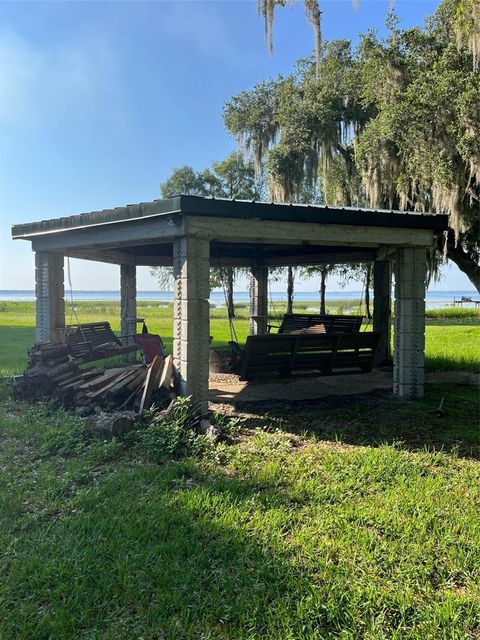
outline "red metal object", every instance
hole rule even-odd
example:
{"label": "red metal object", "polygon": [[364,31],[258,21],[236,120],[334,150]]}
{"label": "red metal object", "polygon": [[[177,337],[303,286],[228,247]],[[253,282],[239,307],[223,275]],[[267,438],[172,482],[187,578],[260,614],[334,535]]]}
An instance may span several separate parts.
{"label": "red metal object", "polygon": [[137,343],[144,354],[146,361],[150,363],[152,362],[157,355],[163,361],[165,357],[164,346],[160,335],[145,333],[135,335]]}

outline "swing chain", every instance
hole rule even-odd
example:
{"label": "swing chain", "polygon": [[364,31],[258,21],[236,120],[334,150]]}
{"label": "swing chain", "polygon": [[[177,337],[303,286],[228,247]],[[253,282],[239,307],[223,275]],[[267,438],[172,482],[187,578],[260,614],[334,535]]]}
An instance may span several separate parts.
{"label": "swing chain", "polygon": [[235,327],[233,318],[229,315],[229,306],[227,290],[225,279],[222,272],[221,279],[225,302],[226,307],[229,326],[230,337],[232,342],[238,343],[238,338]]}

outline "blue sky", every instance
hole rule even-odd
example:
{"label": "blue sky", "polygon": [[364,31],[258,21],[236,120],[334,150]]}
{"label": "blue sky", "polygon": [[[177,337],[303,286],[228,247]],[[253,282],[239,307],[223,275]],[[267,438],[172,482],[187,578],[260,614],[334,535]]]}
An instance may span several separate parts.
{"label": "blue sky", "polygon": [[[31,289],[33,285],[33,258],[28,244],[10,239],[10,224],[105,208],[159,198],[159,185],[176,167],[187,163],[199,169],[221,159],[237,147],[224,128],[221,114],[225,99],[261,80],[290,72],[297,58],[310,54],[313,38],[301,5],[278,10],[275,24],[273,56],[269,56],[265,45],[263,23],[257,14],[255,1],[183,2],[6,2],[0,3],[0,176],[1,256],[0,289]],[[349,0],[323,0],[323,37],[357,39],[358,33],[372,27],[382,31],[389,2],[382,0],[361,0],[356,10]],[[77,289],[113,289],[118,287],[118,267],[72,260],[73,287]],[[404,27],[422,23],[439,3],[429,0],[397,1],[396,10]],[[472,288],[465,277],[453,266],[446,270],[446,277],[437,289]],[[139,289],[155,289],[155,282],[147,269],[139,269]],[[316,284],[307,282],[297,288],[312,289]]]}

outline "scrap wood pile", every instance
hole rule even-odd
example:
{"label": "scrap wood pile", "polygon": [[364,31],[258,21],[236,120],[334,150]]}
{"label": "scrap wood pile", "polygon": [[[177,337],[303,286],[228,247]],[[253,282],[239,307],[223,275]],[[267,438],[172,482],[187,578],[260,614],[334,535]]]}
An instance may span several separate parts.
{"label": "scrap wood pile", "polygon": [[154,403],[160,407],[168,405],[174,396],[173,385],[174,381],[172,356],[168,356],[164,359],[156,355],[151,364],[131,364],[111,367],[81,368],[75,358],[70,360],[68,347],[58,343],[36,344],[28,353],[28,365],[22,377],[16,381],[15,392],[18,398],[31,401],[43,398],[50,398],[67,407],[98,407],[109,410],[127,409],[141,413]]}

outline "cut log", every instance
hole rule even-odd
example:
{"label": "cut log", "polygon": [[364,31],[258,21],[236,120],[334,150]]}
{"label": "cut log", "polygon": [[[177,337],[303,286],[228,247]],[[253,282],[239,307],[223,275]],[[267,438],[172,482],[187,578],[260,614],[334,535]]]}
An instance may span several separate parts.
{"label": "cut log", "polygon": [[104,413],[87,417],[85,425],[85,431],[89,434],[97,437],[109,439],[113,437],[119,437],[133,428],[137,417],[136,413],[132,411],[120,411],[112,413]]}

